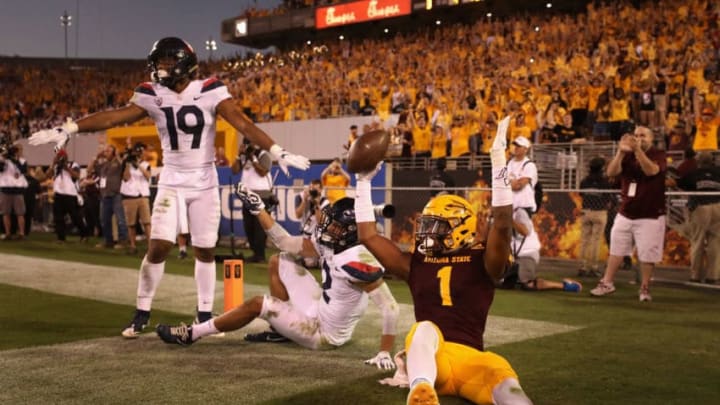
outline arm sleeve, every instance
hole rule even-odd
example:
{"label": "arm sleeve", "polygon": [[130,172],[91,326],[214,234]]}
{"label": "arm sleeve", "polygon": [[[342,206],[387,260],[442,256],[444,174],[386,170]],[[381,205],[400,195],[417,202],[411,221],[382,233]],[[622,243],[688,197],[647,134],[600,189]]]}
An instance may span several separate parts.
{"label": "arm sleeve", "polygon": [[399,306],[393,296],[385,282],[384,281],[381,285],[368,293],[369,297],[380,310],[382,314],[382,335],[396,335],[397,321],[399,317]]}

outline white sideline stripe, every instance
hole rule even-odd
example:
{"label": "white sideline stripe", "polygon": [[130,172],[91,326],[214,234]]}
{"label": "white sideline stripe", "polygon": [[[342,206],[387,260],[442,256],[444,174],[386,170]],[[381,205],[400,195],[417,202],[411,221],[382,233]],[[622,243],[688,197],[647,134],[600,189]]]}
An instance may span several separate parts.
{"label": "white sideline stripe", "polygon": [[[47,292],[96,300],[118,304],[134,306],[137,287],[138,272],[131,269],[5,254],[0,254],[0,283],[39,290]],[[495,316],[490,316],[486,328],[485,339],[487,347],[560,333],[570,332],[581,328],[573,326],[550,322]],[[153,301],[153,308],[184,314],[194,315],[197,302],[195,282],[193,277],[165,273]],[[375,305],[369,304],[367,313],[371,316],[364,316],[357,329],[381,331],[381,316]],[[397,329],[402,336],[408,330],[414,321],[412,304],[400,304],[401,315]],[[245,283],[244,289],[245,298],[266,293],[267,287]],[[222,312],[223,298],[223,284],[221,280],[216,284],[215,299],[215,312]],[[355,335],[354,340],[373,346],[377,345],[378,334],[364,332],[363,337]],[[261,320],[256,320],[242,329],[246,331],[257,331],[265,328],[267,324]],[[118,319],[118,328],[122,327],[130,318],[132,314],[128,314],[128,319]],[[400,337],[395,346],[399,347],[404,343]]]}

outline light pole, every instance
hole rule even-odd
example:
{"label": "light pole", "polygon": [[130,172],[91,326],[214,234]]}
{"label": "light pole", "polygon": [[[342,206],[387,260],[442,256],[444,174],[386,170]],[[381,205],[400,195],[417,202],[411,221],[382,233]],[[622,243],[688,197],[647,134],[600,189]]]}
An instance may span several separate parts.
{"label": "light pole", "polygon": [[72,16],[68,14],[66,9],[63,14],[60,18],[61,22],[61,25],[64,29],[65,54],[65,59],[67,59],[68,55],[68,36],[67,38],[68,31],[68,27],[71,26],[72,22]]}
{"label": "light pole", "polygon": [[215,40],[211,37],[210,36],[209,39],[205,41],[205,49],[209,52],[208,61],[212,60],[213,51],[217,50],[217,44]]}

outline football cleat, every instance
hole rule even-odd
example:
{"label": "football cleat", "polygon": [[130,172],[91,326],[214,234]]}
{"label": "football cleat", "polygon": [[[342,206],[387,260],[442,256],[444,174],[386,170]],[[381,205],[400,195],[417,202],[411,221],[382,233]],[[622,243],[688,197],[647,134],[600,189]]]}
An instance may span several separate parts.
{"label": "football cleat", "polygon": [[266,331],[254,334],[246,334],[244,337],[244,341],[255,342],[282,343],[291,341],[290,339],[273,330]]}
{"label": "football cleat", "polygon": [[124,328],[121,334],[124,338],[131,339],[138,338],[143,331],[147,325],[150,317],[149,311],[136,310],[135,314],[133,318],[129,324]]}
{"label": "football cleat", "polygon": [[192,328],[183,323],[175,327],[169,325],[159,324],[156,327],[156,333],[165,343],[172,344],[177,344],[183,346],[188,346],[193,344],[192,333]]}
{"label": "football cleat", "polygon": [[410,391],[408,395],[406,405],[439,405],[439,400],[436,392],[433,386],[428,382],[423,381],[415,385]]}

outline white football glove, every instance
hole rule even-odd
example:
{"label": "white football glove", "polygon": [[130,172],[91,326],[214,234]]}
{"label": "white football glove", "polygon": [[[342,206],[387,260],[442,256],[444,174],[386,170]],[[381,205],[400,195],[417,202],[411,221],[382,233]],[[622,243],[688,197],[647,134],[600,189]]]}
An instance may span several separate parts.
{"label": "white football glove", "polygon": [[388,370],[395,369],[396,366],[392,358],[389,353],[390,352],[385,351],[381,351],[374,357],[363,362],[367,365],[375,365],[379,369]]}
{"label": "white football glove", "polygon": [[286,176],[289,175],[288,166],[295,167],[302,170],[307,170],[310,165],[310,161],[306,157],[290,153],[275,143],[270,149],[269,152],[278,163],[281,169],[285,174]]}
{"label": "white football glove", "polygon": [[384,161],[380,161],[373,170],[363,173],[356,173],[356,180],[359,181],[366,181],[371,182],[372,180],[375,176],[381,170],[382,166],[384,163]]}
{"label": "white football glove", "polygon": [[490,150],[491,163],[493,168],[506,166],[507,135],[511,116],[507,116],[499,122],[496,134],[493,140]]}
{"label": "white football glove", "polygon": [[264,203],[258,194],[250,190],[240,181],[236,186],[235,192],[238,197],[242,202],[244,207],[254,215],[258,215],[265,207]]}
{"label": "white football glove", "polygon": [[68,141],[70,136],[76,134],[78,131],[78,125],[68,118],[68,121],[60,127],[38,131],[32,134],[28,140],[29,144],[35,146],[50,143],[56,143],[55,151],[64,148]]}

